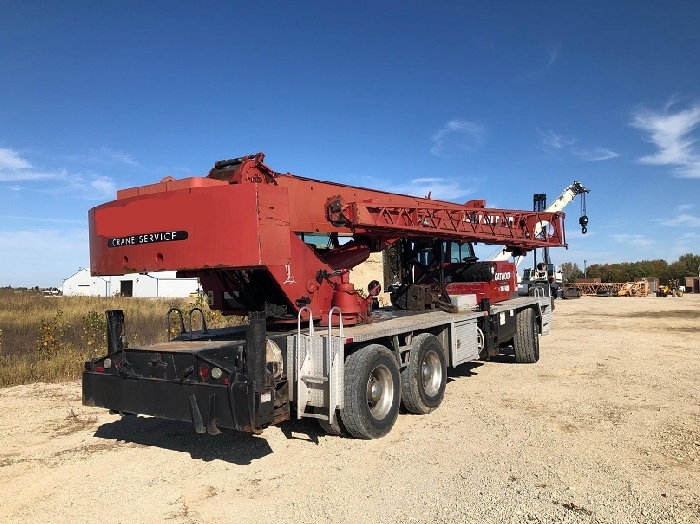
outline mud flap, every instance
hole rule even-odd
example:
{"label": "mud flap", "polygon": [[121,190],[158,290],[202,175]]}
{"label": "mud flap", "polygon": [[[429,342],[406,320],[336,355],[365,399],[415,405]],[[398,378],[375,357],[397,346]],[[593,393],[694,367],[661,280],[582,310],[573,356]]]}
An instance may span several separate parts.
{"label": "mud flap", "polygon": [[230,402],[235,429],[242,431],[255,431],[255,426],[253,422],[253,415],[255,411],[254,381],[248,380],[231,382],[228,390]]}
{"label": "mud flap", "polygon": [[194,426],[195,432],[201,434],[206,433],[206,429],[203,424],[201,413],[197,404],[196,398],[194,394],[191,394],[189,398],[190,409],[192,420]]}
{"label": "mud flap", "polygon": [[211,435],[217,435],[221,433],[217,425],[216,420],[216,405],[215,401],[217,396],[212,394],[210,397],[210,402],[208,420],[206,428],[207,433]]}

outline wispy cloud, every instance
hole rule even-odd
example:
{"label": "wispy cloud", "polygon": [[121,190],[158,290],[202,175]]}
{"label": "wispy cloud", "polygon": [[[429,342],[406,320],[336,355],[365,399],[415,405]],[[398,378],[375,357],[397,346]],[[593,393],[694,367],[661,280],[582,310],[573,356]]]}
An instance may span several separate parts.
{"label": "wispy cloud", "polygon": [[675,239],[670,254],[676,258],[687,253],[697,252],[697,247],[700,242],[700,233],[694,232],[685,232],[673,238]]}
{"label": "wispy cloud", "polygon": [[87,186],[88,190],[86,198],[95,199],[110,198],[114,198],[116,194],[116,183],[109,177],[103,176],[99,176],[88,182]]}
{"label": "wispy cloud", "polygon": [[31,163],[26,159],[21,157],[19,152],[12,149],[4,148],[0,148],[0,182],[32,181],[41,180],[57,180],[65,177],[65,171],[51,172],[46,172],[34,169]]}
{"label": "wispy cloud", "polygon": [[684,213],[682,213],[672,219],[666,219],[660,221],[661,225],[673,227],[683,226],[684,227],[700,227],[700,217]]}
{"label": "wispy cloud", "polygon": [[112,178],[106,176],[96,175],[73,174],[67,176],[63,184],[39,189],[35,191],[51,194],[70,194],[76,198],[87,200],[96,200],[113,199],[116,194],[116,185]]}
{"label": "wispy cloud", "polygon": [[601,161],[610,159],[615,158],[619,156],[619,154],[611,150],[606,148],[597,147],[592,149],[574,148],[571,149],[571,153],[579,157],[583,160],[590,161]]}
{"label": "wispy cloud", "polygon": [[[11,149],[3,148],[0,152],[0,182],[25,182],[26,186],[15,184],[8,186],[9,190],[16,192],[27,189],[48,193],[72,193],[79,198],[92,199],[102,199],[106,197],[113,197],[116,191],[116,186],[112,178],[103,175],[91,174],[80,174],[70,173],[65,169],[60,169],[52,172],[34,168],[33,164],[21,156],[19,152]],[[34,187],[29,184],[38,181],[51,182],[40,187]]]}
{"label": "wispy cloud", "polygon": [[11,149],[4,148],[0,148],[0,171],[7,170],[17,170],[28,169],[32,167],[30,163],[24,159],[20,157],[18,152]]}
{"label": "wispy cloud", "polygon": [[554,65],[558,60],[561,54],[561,42],[552,42],[544,46],[544,53],[547,60],[545,65],[535,70],[522,75],[523,78],[538,78],[544,76]]}
{"label": "wispy cloud", "polygon": [[584,161],[600,161],[607,160],[618,157],[619,154],[607,148],[602,147],[586,148],[575,145],[579,140],[558,134],[548,129],[543,131],[536,127],[537,132],[540,136],[540,148],[550,156],[554,157],[564,153],[573,155]]}
{"label": "wispy cloud", "polygon": [[88,239],[88,232],[84,229],[74,229],[66,231],[55,229],[29,229],[23,230],[4,232],[0,232],[0,247],[5,253],[9,250],[21,249],[23,251],[34,251],[44,253],[53,253],[58,251],[69,252],[78,249],[82,251],[87,251]]}
{"label": "wispy cloud", "polygon": [[122,151],[118,151],[105,147],[94,149],[85,154],[74,154],[60,155],[60,159],[91,164],[121,164],[133,167],[141,168],[143,166],[131,155]]}
{"label": "wispy cloud", "polygon": [[692,105],[683,109],[677,108],[675,99],[666,104],[662,111],[641,110],[633,114],[630,126],[648,133],[647,140],[658,148],[656,153],[638,158],[640,162],[652,165],[665,165],[674,167],[673,171],[676,176],[683,178],[700,178],[700,148],[696,146],[697,139],[692,136],[700,124],[700,103],[696,102]]}
{"label": "wispy cloud", "polygon": [[134,167],[141,167],[140,163],[134,159],[132,155],[120,151],[116,151],[103,147],[101,151],[105,158],[113,160],[115,162],[125,164]]}
{"label": "wispy cloud", "polygon": [[387,190],[391,192],[411,195],[421,197],[425,197],[429,195],[432,199],[452,201],[462,199],[475,192],[473,189],[465,186],[457,180],[446,178],[418,178],[410,180],[404,184],[388,187]]}
{"label": "wispy cloud", "polygon": [[634,246],[648,246],[654,244],[653,240],[650,239],[642,235],[630,234],[614,234],[610,236],[617,242]]}
{"label": "wispy cloud", "polygon": [[45,172],[26,169],[28,170],[14,170],[11,169],[7,170],[0,170],[0,182],[24,182],[46,180],[62,180],[66,178],[66,171],[64,170],[53,172]]}
{"label": "wispy cloud", "polygon": [[477,148],[482,145],[485,132],[484,128],[480,124],[469,121],[456,119],[448,122],[439,130],[433,134],[432,139],[434,144],[430,151],[434,156],[445,157],[455,156],[466,152],[473,151]]}
{"label": "wispy cloud", "polygon": [[478,180],[474,178],[456,177],[421,177],[407,180],[399,183],[383,178],[367,176],[352,177],[355,182],[363,186],[397,194],[403,194],[422,198],[429,194],[432,199],[458,202],[463,204],[467,197],[475,192],[474,188],[478,186]]}
{"label": "wispy cloud", "polygon": [[6,221],[11,220],[25,222],[54,223],[59,224],[84,224],[85,220],[70,219],[58,218],[43,218],[27,216],[5,215],[0,217],[1,220]]}
{"label": "wispy cloud", "polygon": [[577,140],[566,138],[562,135],[555,134],[552,130],[547,130],[543,131],[539,129],[535,129],[541,135],[541,141],[542,145],[548,148],[555,149],[564,149],[568,148],[574,144]]}

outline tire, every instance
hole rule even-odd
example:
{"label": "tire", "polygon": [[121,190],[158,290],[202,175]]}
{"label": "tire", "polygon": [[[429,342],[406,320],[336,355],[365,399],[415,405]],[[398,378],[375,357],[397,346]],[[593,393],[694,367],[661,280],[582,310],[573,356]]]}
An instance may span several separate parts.
{"label": "tire", "polygon": [[[319,419],[318,421],[320,426],[325,433],[330,435],[339,436],[347,435],[347,431],[341,421],[339,413],[336,413],[335,421],[332,425],[329,421]],[[317,410],[318,414],[323,410]]]}
{"label": "tire", "polygon": [[536,363],[539,359],[539,340],[536,317],[532,308],[526,308],[517,313],[516,320],[516,331],[513,343],[516,363]]}
{"label": "tire", "polygon": [[377,344],[371,344],[360,349],[346,358],[344,381],[344,406],[341,410],[341,420],[347,430],[353,437],[365,439],[379,438],[389,433],[398,416],[401,396],[401,383],[398,363],[391,352],[384,346]]}
{"label": "tire", "polygon": [[415,414],[426,414],[431,412],[440,405],[444,397],[447,375],[446,362],[442,345],[434,335],[427,333],[423,333],[413,338],[409,364],[401,373],[402,402],[406,410]]}

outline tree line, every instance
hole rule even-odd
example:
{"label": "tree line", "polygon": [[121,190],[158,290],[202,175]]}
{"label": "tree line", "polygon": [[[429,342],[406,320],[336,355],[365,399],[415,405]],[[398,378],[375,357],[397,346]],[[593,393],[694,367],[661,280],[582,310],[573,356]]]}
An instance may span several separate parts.
{"label": "tree line", "polygon": [[[585,276],[589,278],[600,278],[601,282],[608,283],[630,282],[643,277],[649,278],[654,277],[659,278],[661,284],[665,284],[672,279],[679,279],[682,286],[685,277],[698,277],[700,269],[700,256],[689,253],[679,257],[677,261],[670,263],[663,259],[649,260],[644,260],[636,262],[627,262],[611,264],[594,264],[587,266]],[[584,272],[576,263],[566,262],[561,265],[563,282],[574,282],[576,278],[584,278]]]}

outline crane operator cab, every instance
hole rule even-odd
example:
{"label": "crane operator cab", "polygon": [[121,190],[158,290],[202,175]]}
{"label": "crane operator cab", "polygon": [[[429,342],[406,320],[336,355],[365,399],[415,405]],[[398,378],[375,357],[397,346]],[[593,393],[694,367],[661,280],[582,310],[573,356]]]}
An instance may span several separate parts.
{"label": "crane operator cab", "polygon": [[387,258],[398,259],[389,262],[387,267],[395,269],[396,274],[389,276],[387,289],[391,292],[392,305],[402,309],[415,310],[438,308],[450,311],[455,309],[451,302],[451,295],[475,294],[477,303],[486,298],[492,303],[511,298],[517,293],[517,284],[515,267],[511,262],[479,261],[470,242],[463,242],[426,239],[427,240],[402,240],[388,250]]}

